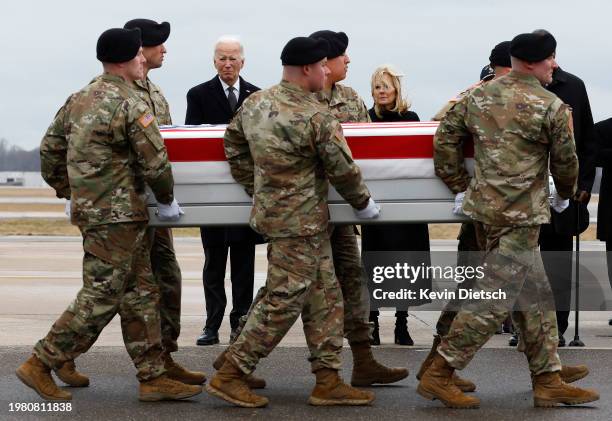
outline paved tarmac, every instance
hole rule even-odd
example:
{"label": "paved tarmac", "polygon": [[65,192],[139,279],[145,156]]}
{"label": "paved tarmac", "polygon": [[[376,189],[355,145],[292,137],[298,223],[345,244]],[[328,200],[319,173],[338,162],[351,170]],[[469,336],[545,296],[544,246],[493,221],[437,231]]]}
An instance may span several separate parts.
{"label": "paved tarmac", "polygon": [[[560,350],[565,363],[587,363],[591,369],[591,375],[578,383],[584,387],[597,387],[602,397],[600,401],[577,407],[562,407],[551,409],[533,408],[529,374],[524,357],[514,350],[484,349],[462,374],[478,383],[476,396],[481,399],[481,410],[454,410],[445,408],[437,401],[428,401],[416,394],[417,382],[413,374],[426,353],[411,349],[385,348],[376,351],[377,356],[386,364],[408,366],[412,374],[408,378],[392,386],[373,387],[377,398],[372,407],[317,408],[307,405],[307,399],[314,384],[314,379],[306,359],[307,350],[303,348],[279,348],[259,365],[257,373],[267,379],[268,387],[260,393],[270,399],[269,407],[261,409],[246,409],[234,407],[205,393],[183,402],[140,403],[137,399],[137,383],[134,369],[124,349],[117,347],[96,347],[78,359],[78,366],[91,377],[91,386],[83,389],[70,388],[73,395],[72,412],[42,413],[21,413],[9,412],[9,403],[42,401],[34,392],[20,383],[13,373],[16,366],[28,356],[29,347],[0,347],[0,357],[3,362],[0,368],[0,420],[27,420],[44,418],[90,420],[137,420],[141,419],[174,420],[206,419],[210,420],[255,419],[384,420],[388,419],[429,420],[570,420],[582,419],[595,420],[612,420],[612,385],[609,381],[611,370],[609,363],[612,351],[596,350]],[[211,372],[210,364],[222,347],[216,346],[203,348],[189,347],[178,352],[176,359],[187,366]],[[346,348],[343,374],[346,381],[350,378],[351,356]]]}
{"label": "paved tarmac", "polygon": [[[270,408],[257,410],[234,408],[205,394],[186,402],[147,404],[138,402],[135,371],[123,347],[117,317],[109,324],[91,350],[79,359],[79,366],[93,378],[91,388],[75,390],[72,413],[9,413],[9,403],[26,402],[42,402],[35,394],[20,383],[13,374],[19,363],[26,359],[34,343],[47,332],[52,323],[74,297],[81,284],[82,247],[79,237],[0,237],[0,383],[0,420],[53,418],[70,419],[232,419],[236,418],[301,419],[305,418],[332,419],[394,419],[402,416],[420,420],[451,418],[471,420],[482,417],[493,420],[612,419],[612,387],[610,381],[612,366],[612,328],[606,323],[612,312],[581,312],[581,337],[588,347],[559,349],[562,359],[569,364],[587,363],[593,373],[579,384],[597,387],[604,399],[593,405],[573,409],[563,408],[547,410],[533,408],[528,371],[524,357],[514,350],[507,347],[508,335],[495,335],[464,373],[477,382],[482,405],[480,410],[468,411],[448,410],[415,394],[416,381],[413,375],[396,386],[377,387],[377,400],[372,408],[314,408],[305,404],[314,382],[306,360],[307,352],[299,320],[269,359],[263,361],[257,372],[268,379],[270,387],[263,393],[271,399]],[[194,347],[195,338],[201,331],[204,318],[204,304],[201,277],[203,255],[199,239],[179,238],[176,242],[177,253],[183,272],[183,297],[182,330],[176,359],[191,368],[212,372],[211,363],[222,347]],[[393,346],[393,311],[383,311],[381,315],[381,334],[383,345],[375,350],[376,355],[387,364],[408,366],[413,374],[428,351],[439,312],[410,310],[409,329],[415,341],[415,347]],[[256,288],[264,283],[266,269],[265,246],[258,246],[256,260]],[[451,250],[456,248],[455,241],[432,241],[433,250]],[[228,306],[220,334],[223,344],[229,336]],[[585,241],[582,250],[603,250],[603,243]],[[346,348],[344,378],[350,379],[351,355]],[[601,280],[603,295],[612,296],[604,276]],[[227,281],[228,302],[231,302],[231,287]],[[572,340],[572,330],[565,337]],[[573,330],[573,315],[569,325]]]}

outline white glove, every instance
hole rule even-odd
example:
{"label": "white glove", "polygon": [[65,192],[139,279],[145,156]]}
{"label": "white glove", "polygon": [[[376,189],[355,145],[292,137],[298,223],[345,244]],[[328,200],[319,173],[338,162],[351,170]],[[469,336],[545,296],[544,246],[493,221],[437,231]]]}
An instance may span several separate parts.
{"label": "white glove", "polygon": [[168,205],[160,203],[156,204],[158,209],[157,212],[158,218],[162,221],[178,221],[183,214],[184,216],[184,211],[180,207],[178,203],[175,197],[171,204]]}
{"label": "white glove", "polygon": [[353,209],[357,218],[362,219],[373,219],[378,218],[381,210],[379,205],[371,198],[370,198],[367,205],[364,209],[359,210]]}
{"label": "white glove", "polygon": [[554,181],[551,175],[549,175],[548,181],[549,193],[549,197],[548,195],[549,201],[549,203],[552,208],[553,205],[553,199],[555,196],[557,192],[556,193],[556,188],[554,182]]}
{"label": "white glove", "polygon": [[562,212],[569,207],[569,199],[564,199],[557,193],[553,178],[549,175],[549,189],[550,193],[549,198],[549,203],[552,208],[558,213]]}
{"label": "white glove", "polygon": [[564,199],[555,191],[553,196],[551,200],[551,206],[556,213],[560,213],[562,212],[569,207],[569,199]]}
{"label": "white glove", "polygon": [[65,205],[65,213],[68,218],[71,218],[71,200],[69,199],[67,199]]}
{"label": "white glove", "polygon": [[460,192],[456,194],[454,202],[453,210],[453,214],[461,216],[461,215],[465,215],[462,208],[463,206],[463,201],[465,196],[465,192]]}

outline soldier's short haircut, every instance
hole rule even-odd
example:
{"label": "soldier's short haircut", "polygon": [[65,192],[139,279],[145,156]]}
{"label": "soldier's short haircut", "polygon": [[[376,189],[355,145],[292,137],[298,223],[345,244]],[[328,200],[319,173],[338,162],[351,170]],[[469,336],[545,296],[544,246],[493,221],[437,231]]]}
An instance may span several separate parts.
{"label": "soldier's short haircut", "polygon": [[244,49],[239,36],[235,35],[223,35],[219,37],[215,43],[214,48],[213,57],[213,59],[216,54],[217,49],[219,45],[219,44],[226,43],[237,43],[239,46],[241,58],[244,58]]}

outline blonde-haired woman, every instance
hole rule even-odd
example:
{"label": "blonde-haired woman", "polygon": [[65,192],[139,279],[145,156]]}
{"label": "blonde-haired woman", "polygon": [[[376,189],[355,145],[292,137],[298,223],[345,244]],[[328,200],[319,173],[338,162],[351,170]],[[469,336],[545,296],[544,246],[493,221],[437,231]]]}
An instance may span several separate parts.
{"label": "blonde-haired woman", "polygon": [[415,112],[409,111],[410,104],[403,95],[402,88],[401,79],[403,75],[389,65],[384,65],[377,68],[374,72],[371,79],[371,90],[374,101],[374,106],[368,111],[372,122],[419,121],[419,117]]}
{"label": "blonde-haired woman", "polygon": [[[430,248],[428,228],[427,224],[387,224],[383,225],[362,225],[362,250],[366,269],[376,265],[376,253],[369,254],[368,252],[411,252],[402,254],[407,263],[417,266],[423,263],[429,266],[430,262],[429,252]],[[414,112],[409,110],[410,104],[403,95],[401,80],[402,75],[389,65],[377,67],[371,78],[371,91],[374,101],[374,105],[369,111],[372,122],[384,122],[419,121],[418,115]],[[413,341],[408,331],[407,321],[408,313],[408,306],[404,306],[395,313],[396,321],[394,335],[394,343],[402,345],[414,345]],[[379,312],[373,305],[369,320],[374,324],[373,338],[372,345],[380,345],[380,339],[378,319]],[[431,287],[431,279],[425,278],[417,281],[417,287],[424,288]],[[411,305],[420,304],[412,301]]]}

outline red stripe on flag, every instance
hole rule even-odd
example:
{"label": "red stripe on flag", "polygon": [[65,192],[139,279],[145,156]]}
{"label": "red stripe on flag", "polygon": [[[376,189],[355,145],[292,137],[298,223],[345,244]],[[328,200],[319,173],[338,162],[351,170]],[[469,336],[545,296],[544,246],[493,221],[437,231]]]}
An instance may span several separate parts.
{"label": "red stripe on flag", "polygon": [[187,162],[210,161],[226,161],[223,145],[223,138],[179,138],[177,139],[164,139],[170,161],[175,162]]}
{"label": "red stripe on flag", "polygon": [[[363,136],[346,138],[354,159],[400,159],[433,158],[433,135],[412,135],[410,136]],[[226,160],[223,145],[223,138],[177,138],[173,139],[164,139],[170,161],[177,162],[222,161]],[[464,148],[465,157],[473,157],[473,146],[470,142]]]}

